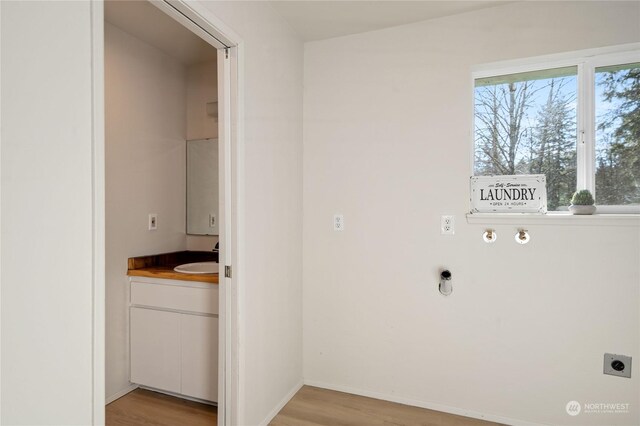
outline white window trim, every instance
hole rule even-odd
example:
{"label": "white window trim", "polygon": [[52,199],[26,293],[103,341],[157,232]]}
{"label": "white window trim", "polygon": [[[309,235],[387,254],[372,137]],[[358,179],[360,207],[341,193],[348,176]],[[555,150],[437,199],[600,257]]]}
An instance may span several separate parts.
{"label": "white window trim", "polygon": [[[577,189],[589,189],[596,198],[595,183],[595,97],[594,76],[595,68],[609,65],[640,62],[640,43],[631,43],[622,45],[577,51],[478,65],[472,68],[471,78],[471,87],[475,89],[475,80],[482,78],[572,66],[578,66],[577,87],[577,164]],[[471,95],[470,166],[470,176],[474,176],[475,150],[475,96]],[[598,206],[598,213],[610,214],[615,213],[640,213],[640,206],[616,205]]]}
{"label": "white window trim", "polygon": [[640,229],[640,214],[626,214],[622,213],[614,214],[600,214],[597,212],[593,215],[573,215],[568,212],[548,212],[547,214],[517,213],[470,213],[466,214],[467,223],[479,225],[512,225],[516,227],[535,225],[589,226],[596,226],[600,227],[604,226],[629,227]]}

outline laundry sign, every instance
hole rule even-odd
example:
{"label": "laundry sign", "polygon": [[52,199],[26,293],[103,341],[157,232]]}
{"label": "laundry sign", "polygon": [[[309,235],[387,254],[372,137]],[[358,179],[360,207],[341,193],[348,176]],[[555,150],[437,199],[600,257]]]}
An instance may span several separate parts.
{"label": "laundry sign", "polygon": [[538,213],[543,214],[547,212],[546,186],[546,175],[502,175],[500,176],[474,176],[470,177],[471,187],[471,213],[487,213],[491,212],[502,213]]}

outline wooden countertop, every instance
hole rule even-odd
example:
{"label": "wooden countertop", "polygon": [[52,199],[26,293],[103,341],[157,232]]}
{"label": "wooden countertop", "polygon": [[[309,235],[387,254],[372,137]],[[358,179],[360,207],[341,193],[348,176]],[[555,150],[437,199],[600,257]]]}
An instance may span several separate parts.
{"label": "wooden countertop", "polygon": [[217,254],[212,252],[185,251],[129,258],[127,276],[140,276],[164,279],[204,282],[214,284],[219,284],[219,274],[215,273],[209,274],[187,274],[174,271],[173,268],[182,264],[217,260]]}

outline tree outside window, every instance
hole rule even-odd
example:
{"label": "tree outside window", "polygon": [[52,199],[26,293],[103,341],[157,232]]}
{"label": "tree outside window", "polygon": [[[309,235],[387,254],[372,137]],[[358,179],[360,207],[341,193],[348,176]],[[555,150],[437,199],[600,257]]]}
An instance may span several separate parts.
{"label": "tree outside window", "polygon": [[476,80],[475,97],[475,158],[474,171],[475,175],[545,174],[547,179],[547,201],[549,210],[556,210],[561,206],[568,206],[572,195],[576,188],[576,127],[577,66],[559,69],[509,75]]}
{"label": "tree outside window", "polygon": [[[585,99],[578,99],[578,74],[585,71],[573,66],[475,79],[474,175],[497,175],[546,174],[548,210],[564,210],[570,203],[571,196],[577,188],[577,177],[579,170],[585,170],[592,174],[597,205],[640,205],[640,62],[591,68],[593,85]],[[594,102],[595,117],[586,118],[596,130],[592,146],[595,164],[584,164],[589,155],[579,164],[578,148],[578,103]]]}
{"label": "tree outside window", "polygon": [[596,130],[595,146],[596,150],[596,195],[598,204],[615,205],[640,204],[640,63],[596,68],[595,73],[596,94],[595,98]]}

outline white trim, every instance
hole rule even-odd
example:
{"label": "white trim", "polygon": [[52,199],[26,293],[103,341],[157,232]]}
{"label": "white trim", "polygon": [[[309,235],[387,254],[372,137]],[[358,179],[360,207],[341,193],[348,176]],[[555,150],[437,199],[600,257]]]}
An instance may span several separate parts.
{"label": "white trim", "polygon": [[346,386],[329,384],[321,382],[305,379],[304,384],[310,386],[352,394],[417,407],[462,416],[516,426],[550,426],[542,423],[535,423],[488,413],[483,413],[471,410],[435,403],[422,401],[409,398],[372,391],[358,389]]}
{"label": "white trim", "polygon": [[[234,266],[231,260],[230,246],[231,214],[230,210],[231,162],[231,143],[230,126],[231,120],[230,113],[231,109],[230,94],[231,90],[230,77],[230,61],[225,52],[218,50],[218,101],[220,114],[218,118],[219,125],[218,130],[219,149],[218,160],[218,175],[224,177],[218,181],[220,198],[218,214],[222,224],[219,228],[220,255],[219,262],[224,266]],[[219,399],[221,408],[218,414],[218,425],[232,425],[231,412],[229,405],[233,399],[229,394],[232,387],[230,369],[232,356],[230,344],[226,344],[233,333],[232,326],[231,280],[223,273],[219,275],[220,289],[220,315],[219,330],[220,340],[226,343],[219,350]]]}
{"label": "white trim", "polygon": [[106,361],[105,346],[106,323],[105,314],[106,297],[105,292],[105,260],[106,254],[105,231],[105,189],[106,185],[105,170],[105,110],[104,87],[104,7],[103,0],[91,2],[90,9],[91,42],[92,106],[92,140],[91,144],[92,156],[92,273],[92,369],[92,424],[97,425],[105,424]]}
{"label": "white trim", "polygon": [[105,402],[105,406],[128,394],[129,393],[140,387],[139,385],[135,384],[131,384],[125,388],[106,398]]}
{"label": "white trim", "polygon": [[232,106],[235,105],[231,112],[236,115],[232,119],[232,157],[236,159],[233,164],[234,168],[232,183],[232,212],[236,222],[232,229],[233,254],[235,282],[232,290],[236,293],[229,299],[235,310],[235,326],[231,335],[234,339],[229,345],[234,354],[232,358],[232,363],[229,367],[234,376],[231,382],[232,399],[230,403],[231,408],[236,417],[230,417],[230,425],[241,424],[244,419],[244,411],[240,409],[246,406],[244,387],[240,385],[240,379],[246,369],[246,352],[241,350],[243,339],[242,330],[245,330],[243,311],[246,305],[244,288],[245,264],[244,245],[245,225],[245,145],[244,141],[245,115],[244,103],[245,95],[245,59],[244,43],[239,42],[235,49],[230,49],[231,67]]}
{"label": "white trim", "polygon": [[640,205],[637,204],[633,205],[596,205],[598,214],[640,214]]}
{"label": "white trim", "polygon": [[[218,50],[218,101],[221,106],[218,121],[219,144],[218,167],[219,175],[224,176],[219,181],[219,190],[220,198],[218,214],[223,225],[219,229],[220,255],[219,262],[223,265],[234,266],[232,259],[230,236],[232,216],[230,211],[231,183],[231,121],[231,58],[227,56],[227,51]],[[220,275],[220,305],[219,340],[223,342],[219,350],[219,391],[218,396],[219,402],[218,425],[233,425],[234,409],[229,406],[234,404],[236,399],[232,397],[233,382],[232,363],[233,357],[232,344],[230,340],[234,334],[233,286],[231,286],[234,272],[232,268],[232,279],[227,278],[224,273]]]}
{"label": "white trim", "polygon": [[183,14],[205,28],[217,38],[228,46],[237,46],[243,43],[243,38],[233,30],[224,22],[220,19],[210,10],[203,5],[196,1],[188,0],[152,0],[155,1],[163,1],[169,3]]}
{"label": "white trim", "polygon": [[[2,133],[0,130],[0,176],[2,176],[1,157],[2,159]],[[1,332],[0,335],[0,365],[2,365],[2,345]],[[0,129],[2,129],[2,119],[1,106],[2,102],[0,102]],[[2,257],[2,240],[0,237],[0,264]],[[0,65],[2,65],[2,49],[1,47],[2,43],[0,43]],[[0,272],[0,295],[2,291],[2,275]],[[2,210],[0,207],[0,226],[2,223]],[[2,84],[0,83],[0,99],[2,99]],[[2,401],[2,387],[0,384],[0,401]],[[0,66],[0,82],[2,81],[2,67]],[[0,404],[0,420],[2,417],[2,404]],[[0,200],[2,199],[1,192],[2,185],[0,179]],[[0,23],[2,22],[1,17],[1,12],[2,8],[0,4]],[[0,319],[2,316],[1,302],[0,304]],[[0,372],[0,379],[1,377],[1,370]],[[0,31],[1,29],[1,23],[0,25]]]}
{"label": "white trim", "polygon": [[267,426],[278,414],[284,407],[295,395],[303,386],[306,383],[302,380],[296,384],[274,408],[265,418],[262,422],[259,423],[259,426]]}
{"label": "white trim", "polygon": [[587,59],[587,62],[591,63],[594,68],[612,65],[635,63],[640,62],[640,43],[635,49],[630,49],[614,53],[600,54]]}
{"label": "white trim", "polygon": [[474,79],[488,77],[498,75],[502,75],[571,66],[588,61],[594,61],[594,56],[598,56],[610,62],[617,58],[623,57],[636,51],[640,51],[640,43],[629,43],[620,45],[566,52],[555,54],[547,55],[481,64],[476,65],[472,67],[472,74]]}
{"label": "white trim", "polygon": [[593,110],[593,90],[591,86],[593,79],[589,73],[590,67],[586,64],[578,64],[578,81],[576,102],[578,103],[576,110],[576,135],[577,139],[576,144],[576,188],[584,188],[589,189],[593,194],[593,189],[591,186],[593,179],[590,174],[593,172],[593,165],[589,166],[589,159],[594,157],[592,151],[593,147],[593,126],[588,118],[594,115],[589,113]]}
{"label": "white trim", "polygon": [[[469,176],[471,177],[475,175],[475,124],[476,126],[475,117],[475,80],[476,78],[472,72],[470,76],[470,108],[471,106],[470,115],[471,119],[470,124],[470,132],[469,136],[470,146],[470,162],[468,166]],[[469,188],[469,190],[469,196],[471,193]]]}
{"label": "white trim", "polygon": [[471,224],[492,225],[517,225],[521,226],[526,225],[564,225],[587,226],[620,226],[640,228],[640,215],[634,214],[605,214],[583,215],[573,215],[569,213],[550,213],[544,214],[529,214],[507,213],[478,213],[466,215],[467,223]]}

